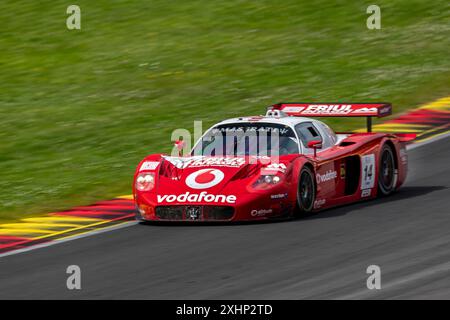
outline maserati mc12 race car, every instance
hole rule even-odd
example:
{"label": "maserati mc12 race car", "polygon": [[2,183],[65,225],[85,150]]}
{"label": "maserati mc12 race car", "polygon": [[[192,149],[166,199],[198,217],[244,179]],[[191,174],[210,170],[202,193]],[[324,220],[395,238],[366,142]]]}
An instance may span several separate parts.
{"label": "maserati mc12 race car", "polygon": [[[196,143],[188,155],[173,156],[162,154],[149,155],[139,163],[134,176],[133,193],[138,212],[137,219],[143,221],[246,221],[293,217],[297,214],[308,214],[332,207],[388,195],[400,187],[406,179],[408,159],[405,145],[416,137],[412,134],[373,133],[371,129],[371,117],[383,117],[391,114],[392,108],[389,103],[281,103],[269,107],[265,116],[240,117],[223,121],[208,129]],[[309,117],[367,117],[368,131],[363,133],[335,133],[326,123]]]}

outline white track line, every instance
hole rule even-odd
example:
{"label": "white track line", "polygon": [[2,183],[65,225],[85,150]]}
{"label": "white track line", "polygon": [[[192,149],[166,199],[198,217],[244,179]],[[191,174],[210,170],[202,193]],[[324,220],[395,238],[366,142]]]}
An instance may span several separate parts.
{"label": "white track line", "polygon": [[131,221],[129,222],[125,222],[115,226],[107,227],[103,229],[72,236],[63,239],[57,240],[53,240],[49,242],[35,245],[28,247],[7,252],[0,254],[0,258],[7,256],[21,253],[26,252],[37,249],[43,248],[62,243],[95,235],[111,231],[117,230],[135,225],[139,222],[135,221]]}
{"label": "white track line", "polygon": [[439,135],[435,136],[422,142],[414,144],[408,145],[407,148],[408,150],[412,150],[418,147],[420,147],[437,141],[450,137],[450,132],[449,132]]}

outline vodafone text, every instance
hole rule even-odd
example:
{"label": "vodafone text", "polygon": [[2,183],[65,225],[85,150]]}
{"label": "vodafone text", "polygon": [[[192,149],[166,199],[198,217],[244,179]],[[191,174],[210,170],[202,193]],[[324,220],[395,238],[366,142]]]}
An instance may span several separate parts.
{"label": "vodafone text", "polygon": [[336,171],[328,170],[325,174],[321,175],[322,174],[317,173],[316,178],[318,184],[321,183],[336,179],[337,177],[337,173]]}
{"label": "vodafone text", "polygon": [[195,203],[199,202],[220,203],[225,203],[234,204],[236,201],[236,195],[224,195],[216,194],[218,195],[209,194],[205,191],[198,194],[188,192],[178,195],[157,195],[157,202],[160,203],[166,202],[169,203],[175,202],[180,203]]}

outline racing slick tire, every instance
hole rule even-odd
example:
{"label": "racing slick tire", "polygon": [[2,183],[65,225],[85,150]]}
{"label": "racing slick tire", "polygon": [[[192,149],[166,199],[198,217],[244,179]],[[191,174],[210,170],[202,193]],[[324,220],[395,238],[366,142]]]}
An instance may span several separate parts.
{"label": "racing slick tire", "polygon": [[299,177],[297,192],[297,208],[300,215],[306,215],[312,212],[314,208],[314,204],[316,195],[316,188],[315,183],[314,174],[312,170],[309,166],[304,166],[301,170]]}
{"label": "racing slick tire", "polygon": [[380,196],[386,196],[392,193],[395,189],[396,182],[397,178],[397,174],[395,164],[395,157],[392,148],[388,144],[384,144],[381,150],[380,155],[380,160],[378,176],[378,188]]}

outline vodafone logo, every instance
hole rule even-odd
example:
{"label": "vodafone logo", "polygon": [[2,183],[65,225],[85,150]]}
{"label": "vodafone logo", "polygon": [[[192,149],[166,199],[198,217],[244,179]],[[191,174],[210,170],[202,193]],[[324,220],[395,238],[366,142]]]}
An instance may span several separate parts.
{"label": "vodafone logo", "polygon": [[194,189],[205,189],[210,188],[218,184],[222,181],[224,177],[224,173],[217,169],[213,169],[207,168],[209,169],[202,169],[195,172],[189,175],[186,179],[186,185]]}
{"label": "vodafone logo", "polygon": [[318,184],[332,180],[336,179],[337,177],[337,172],[332,170],[328,170],[325,174],[321,175],[322,174],[317,173],[316,178]]}

